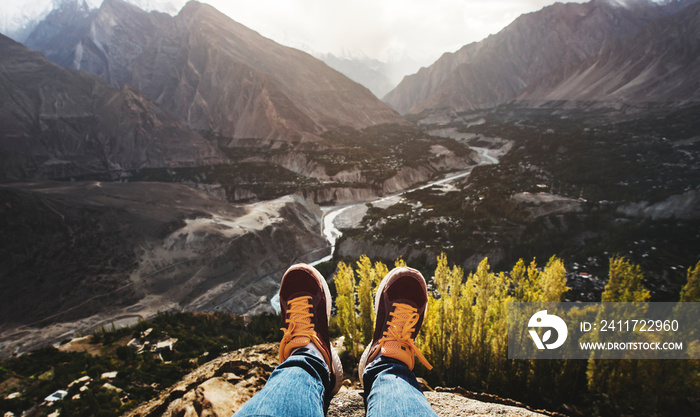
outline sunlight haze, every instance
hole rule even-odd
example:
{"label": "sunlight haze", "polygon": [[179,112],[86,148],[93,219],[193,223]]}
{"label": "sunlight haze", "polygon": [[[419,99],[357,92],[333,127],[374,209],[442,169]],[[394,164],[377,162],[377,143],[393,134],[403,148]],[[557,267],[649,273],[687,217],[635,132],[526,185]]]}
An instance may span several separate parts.
{"label": "sunlight haze", "polygon": [[[521,14],[538,10],[555,2],[551,0],[400,0],[360,0],[349,2],[314,0],[267,0],[251,1],[210,0],[204,1],[238,22],[282,44],[316,54],[329,53],[343,57],[367,57],[387,61],[409,58],[425,66],[430,64],[445,52],[452,52],[469,43],[477,41],[501,30]],[[9,33],[18,29],[28,21],[45,16],[59,0],[11,0],[0,3],[0,32]],[[158,10],[175,15],[187,1],[181,0],[129,0],[129,2],[148,10]],[[90,7],[99,7],[101,0],[87,0]]]}

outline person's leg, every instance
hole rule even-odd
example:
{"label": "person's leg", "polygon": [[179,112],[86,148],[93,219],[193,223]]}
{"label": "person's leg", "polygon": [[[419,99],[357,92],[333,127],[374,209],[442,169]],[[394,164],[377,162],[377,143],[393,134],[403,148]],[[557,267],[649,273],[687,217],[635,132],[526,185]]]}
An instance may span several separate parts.
{"label": "person's leg", "polygon": [[429,404],[421,390],[412,371],[401,361],[379,355],[365,370],[363,377],[363,385],[366,393],[368,393],[366,400],[366,417],[394,416],[431,417],[436,417],[436,414]]}
{"label": "person's leg", "polygon": [[271,417],[286,416],[296,416],[323,417],[325,393],[328,377],[328,369],[321,357],[311,350],[302,348],[297,350],[273,371],[263,389],[241,407],[233,416],[238,417],[267,416]]}
{"label": "person's leg", "polygon": [[425,281],[419,271],[406,267],[392,269],[382,281],[377,291],[375,302],[376,323],[373,339],[363,354],[359,366],[359,373],[366,395],[366,417],[403,416],[401,415],[437,417],[420,389],[412,370],[414,366],[416,356],[428,369],[432,368],[413,342],[420,329],[427,306],[427,290]]}
{"label": "person's leg", "polygon": [[339,390],[342,380],[342,366],[337,355],[330,345],[328,326],[332,301],[326,281],[315,268],[305,264],[297,264],[289,268],[283,277],[280,288],[280,307],[285,323],[283,327],[284,335],[280,344],[279,365],[271,375],[263,389],[241,407],[234,417],[254,416],[323,417],[332,397]]}

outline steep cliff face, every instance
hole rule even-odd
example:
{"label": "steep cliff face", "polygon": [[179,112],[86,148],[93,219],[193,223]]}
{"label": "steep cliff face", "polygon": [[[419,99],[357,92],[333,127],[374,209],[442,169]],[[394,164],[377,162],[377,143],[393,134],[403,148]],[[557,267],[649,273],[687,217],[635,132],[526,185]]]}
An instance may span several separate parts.
{"label": "steep cliff face", "polygon": [[528,105],[545,104],[551,101],[573,101],[611,105],[649,103],[668,105],[682,105],[700,101],[700,28],[697,23],[700,19],[700,4],[695,4],[674,15],[654,22],[635,35],[603,48],[599,53],[584,60],[569,64],[528,87],[519,97],[518,101]]}
{"label": "steep cliff face", "polygon": [[[364,88],[306,53],[282,46],[235,22],[208,5],[190,2],[174,17],[156,13],[147,13],[120,0],[106,0],[91,20],[89,27],[78,40],[71,56],[54,57],[57,62],[70,62],[74,68],[96,74],[117,87],[130,83],[195,129],[210,131],[233,138],[256,138],[265,143],[275,140],[299,143],[332,128],[349,126],[357,129],[383,123],[403,123],[401,118]],[[30,46],[47,52],[47,42],[37,35]],[[70,43],[76,36],[56,34]],[[71,48],[66,47],[61,50],[71,55]],[[73,33],[66,27],[64,32]]]}
{"label": "steep cliff face", "polygon": [[29,51],[26,47],[0,35],[0,90],[4,98],[0,104],[0,176],[29,177],[58,177],[105,170],[198,165],[222,162],[224,159],[214,145],[195,133],[133,88],[114,89],[98,78],[53,64],[36,52]]}
{"label": "steep cliff face", "polygon": [[648,0],[628,1],[625,7],[603,0],[596,0],[583,4],[570,3],[566,4],[558,3],[536,12],[521,16],[500,32],[480,42],[467,45],[455,53],[447,53],[430,67],[421,69],[418,73],[406,78],[383,99],[401,113],[417,113],[426,109],[448,108],[456,111],[490,107],[513,100],[531,83],[563,65],[594,55],[606,44],[637,32],[647,24],[669,13],[669,9],[659,6]]}
{"label": "steep cliff face", "polygon": [[72,67],[75,54],[75,49],[80,40],[89,29],[91,22],[97,11],[91,10],[86,3],[75,0],[60,2],[55,10],[38,23],[35,28],[31,30],[26,39],[19,41],[35,50],[41,50],[48,59],[64,67]]}

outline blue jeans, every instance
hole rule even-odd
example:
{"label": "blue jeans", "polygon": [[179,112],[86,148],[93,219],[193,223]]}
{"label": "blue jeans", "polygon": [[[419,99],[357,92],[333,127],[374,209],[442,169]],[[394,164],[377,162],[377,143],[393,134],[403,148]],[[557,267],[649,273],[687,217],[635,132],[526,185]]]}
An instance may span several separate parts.
{"label": "blue jeans", "polygon": [[[325,395],[328,389],[328,369],[324,361],[312,351],[303,348],[298,350],[274,370],[263,389],[241,407],[233,416],[238,417],[323,417],[330,401]],[[366,417],[403,416],[436,417],[436,413],[430,407],[418,384],[414,375],[403,362],[380,356],[368,365],[363,376],[363,382],[366,395]]]}

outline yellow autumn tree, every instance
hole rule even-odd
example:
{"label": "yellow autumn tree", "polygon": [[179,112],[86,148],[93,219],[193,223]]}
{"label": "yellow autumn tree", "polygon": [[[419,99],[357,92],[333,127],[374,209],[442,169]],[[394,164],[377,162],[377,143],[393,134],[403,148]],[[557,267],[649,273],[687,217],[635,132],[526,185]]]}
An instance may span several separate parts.
{"label": "yellow autumn tree", "polygon": [[610,259],[609,278],[601,298],[603,302],[646,302],[650,296],[649,291],[645,289],[642,283],[643,279],[643,273],[639,265],[632,263],[624,257],[616,256]]}
{"label": "yellow autumn tree", "polygon": [[[437,259],[437,265],[433,279],[434,291],[429,294],[427,311],[421,333],[422,335],[417,341],[420,348],[436,369],[443,371],[454,370],[460,360],[462,350],[458,343],[460,323],[466,319],[461,316],[460,303],[460,296],[463,274],[462,269],[456,266],[449,269],[446,254],[441,254]],[[450,379],[449,375],[443,374],[444,379]]]}
{"label": "yellow autumn tree", "polygon": [[353,356],[358,357],[360,349],[360,330],[358,327],[356,310],[355,279],[353,269],[349,266],[342,262],[339,262],[336,274],[333,279],[336,287],[337,294],[335,301],[337,312],[338,323],[345,340],[345,347]]}
{"label": "yellow autumn tree", "polygon": [[[334,278],[337,292],[336,303],[338,322],[341,332],[345,338],[346,349],[355,357],[359,357],[360,350],[370,342],[372,337],[375,323],[374,302],[374,297],[380,282],[388,272],[388,268],[383,262],[377,262],[373,264],[368,256],[362,255],[356,263],[356,269],[340,261]],[[397,260],[397,266],[404,265],[403,261]]]}
{"label": "yellow autumn tree", "polygon": [[687,279],[686,283],[682,289],[680,293],[680,302],[700,302],[700,260],[694,267],[690,267],[687,272]]}
{"label": "yellow autumn tree", "polygon": [[504,370],[503,365],[507,357],[507,304],[513,298],[508,294],[509,283],[504,273],[496,274],[490,271],[488,259],[484,258],[474,273],[470,274],[466,282],[465,294],[474,301],[463,303],[466,315],[471,317],[471,323],[466,323],[467,328],[471,327],[469,336],[473,342],[471,348],[472,361],[467,376],[467,380],[470,385],[486,388],[498,383],[501,379]]}
{"label": "yellow autumn tree", "polygon": [[[590,391],[605,396],[626,407],[632,407],[630,392],[635,396],[640,395],[648,381],[646,377],[641,377],[647,373],[647,369],[636,360],[622,359],[616,361],[589,359],[587,366],[587,383]],[[643,272],[639,266],[620,256],[615,256],[610,259],[608,281],[601,296],[602,302],[646,302],[650,296],[650,292],[643,286]],[[641,404],[650,399],[641,397],[634,400]],[[596,321],[602,318],[597,316]]]}
{"label": "yellow autumn tree", "polygon": [[[700,392],[700,360],[694,359],[695,360],[683,361],[688,363],[679,364],[678,369],[682,372],[678,372],[679,377],[684,383],[684,391],[679,394],[688,396],[692,393],[696,393]],[[686,283],[682,289],[680,295],[680,302],[700,302],[700,260],[695,266],[688,269]],[[696,327],[691,330],[691,335],[690,339],[696,341],[691,343],[689,350],[692,356],[696,357],[700,351],[700,343],[698,343],[698,335],[700,329]]]}
{"label": "yellow autumn tree", "polygon": [[[449,267],[446,256],[442,253],[437,259],[437,265],[433,279],[434,291],[429,296],[429,305],[422,336],[418,344],[442,377],[441,383],[466,385],[475,389],[507,385],[517,386],[511,373],[513,363],[507,360],[508,303],[514,300],[523,301],[560,301],[567,290],[564,265],[560,259],[552,257],[542,272],[533,261],[527,268],[521,259],[510,274],[492,272],[487,259],[482,260],[475,271],[465,279],[463,270],[457,266]],[[527,366],[520,371],[525,379],[530,372]]]}
{"label": "yellow autumn tree", "polygon": [[357,287],[359,305],[360,319],[359,323],[361,338],[361,343],[366,344],[371,340],[373,331],[374,315],[372,293],[372,287],[375,283],[377,279],[376,272],[372,267],[371,260],[366,255],[362,255],[356,263],[357,268],[356,271],[359,281]]}
{"label": "yellow autumn tree", "polygon": [[[556,256],[552,256],[544,267],[540,270],[534,258],[526,267],[524,262],[521,258],[510,272],[508,285],[513,287],[513,301],[522,302],[561,302],[568,288],[566,284],[566,272],[563,261]],[[570,361],[560,360],[534,361],[506,361],[500,366],[501,371],[497,375],[503,378],[497,383],[511,390],[517,391],[517,384],[527,386],[529,391],[536,395],[551,397],[557,394],[547,389],[548,386],[562,386],[566,384],[566,370],[577,365]],[[501,357],[507,357],[507,350],[503,350]],[[526,322],[524,318],[518,321]]]}

